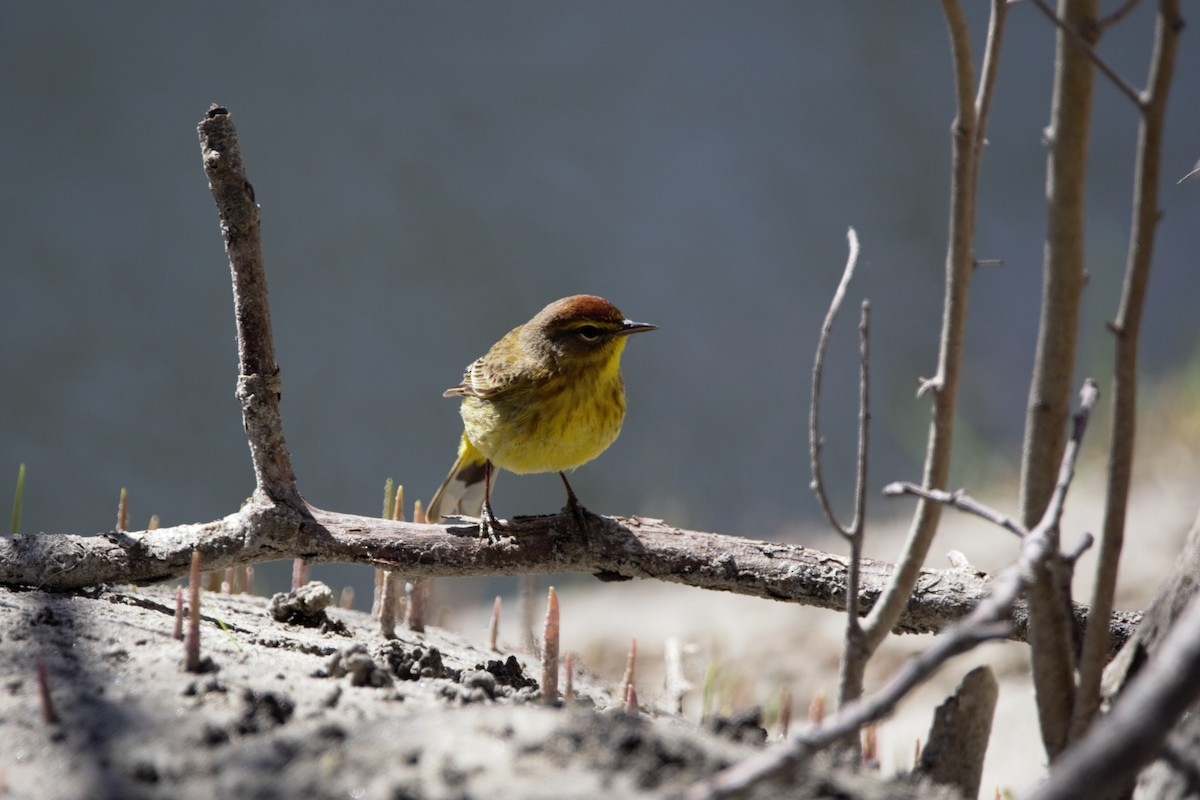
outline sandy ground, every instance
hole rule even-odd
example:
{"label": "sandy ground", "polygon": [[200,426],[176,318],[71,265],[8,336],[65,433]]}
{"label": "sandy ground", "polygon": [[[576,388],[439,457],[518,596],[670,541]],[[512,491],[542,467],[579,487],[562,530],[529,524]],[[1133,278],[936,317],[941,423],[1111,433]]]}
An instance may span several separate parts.
{"label": "sandy ground", "polygon": [[[801,722],[814,695],[833,696],[842,619],[839,614],[649,582],[606,584],[588,580],[561,585],[564,649],[578,654],[577,701],[571,708],[548,708],[534,701],[538,664],[510,643],[525,641],[516,613],[506,612],[499,654],[483,647],[488,608],[457,608],[448,615],[466,635],[438,629],[385,641],[367,613],[330,608],[323,627],[273,620],[266,598],[204,594],[203,650],[215,669],[198,675],[182,669],[183,644],[171,637],[175,591],[167,587],[111,587],[80,595],[0,590],[0,797],[27,798],[509,798],[675,797],[690,783],[777,739],[781,691],[788,687]],[[987,662],[997,671],[1002,693],[980,796],[991,797],[996,789],[1023,794],[1044,774],[1024,645],[989,645],[954,661],[880,726],[879,758],[884,776],[909,768],[917,742],[925,738],[933,709],[973,665]],[[1185,454],[1160,466],[1136,489],[1120,596],[1122,607],[1144,607],[1174,557],[1194,513],[1195,463]],[[959,516],[948,515],[931,566],[949,549],[962,550],[976,567],[995,572],[1011,559],[1016,546],[1005,534]],[[1073,493],[1063,538],[1099,529],[1101,474],[1086,469]],[[639,641],[639,716],[628,716],[614,699],[631,637]],[[873,662],[867,690],[878,687],[904,656],[928,644],[920,637],[893,638]],[[677,715],[663,683],[668,640],[678,644],[684,676],[692,684]],[[820,764],[792,798],[851,792]],[[874,526],[870,556],[893,559],[906,523]],[[46,721],[38,680],[39,664],[44,667],[55,721]],[[1087,597],[1089,561],[1083,560],[1076,596]],[[700,721],[723,716],[739,721],[721,726]],[[758,796],[778,796],[780,787],[766,786]]]}
{"label": "sandy ground", "polygon": [[[0,699],[0,795],[17,798],[528,798],[675,797],[690,783],[754,752],[766,735],[750,716],[703,727],[647,707],[634,716],[616,707],[609,685],[583,672],[576,675],[574,704],[566,708],[538,705],[531,660],[488,651],[456,635],[438,629],[385,641],[366,613],[333,609],[319,627],[272,620],[265,597],[205,595],[202,641],[211,668],[197,675],[182,668],[183,644],[172,638],[173,592],[166,588],[126,588],[76,595],[0,591],[1,630]],[[805,790],[789,790],[789,797],[824,796],[878,783],[873,776],[835,776],[819,763],[805,777]],[[41,700],[38,666],[45,666],[51,706]],[[755,796],[776,797],[782,787],[766,785]]]}

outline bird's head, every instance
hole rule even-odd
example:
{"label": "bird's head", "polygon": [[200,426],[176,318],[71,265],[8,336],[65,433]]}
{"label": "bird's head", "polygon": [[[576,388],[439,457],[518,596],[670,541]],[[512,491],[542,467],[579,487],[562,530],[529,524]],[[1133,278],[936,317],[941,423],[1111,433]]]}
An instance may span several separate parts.
{"label": "bird's head", "polygon": [[536,352],[550,355],[560,367],[602,364],[620,354],[624,347],[625,337],[631,334],[656,329],[655,325],[628,320],[617,308],[605,299],[591,295],[576,295],[552,302],[522,327],[521,338],[524,346]]}

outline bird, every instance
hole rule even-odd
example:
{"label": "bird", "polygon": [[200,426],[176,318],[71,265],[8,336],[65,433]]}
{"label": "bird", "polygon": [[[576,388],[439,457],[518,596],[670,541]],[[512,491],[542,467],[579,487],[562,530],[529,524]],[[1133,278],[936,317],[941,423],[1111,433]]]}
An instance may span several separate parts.
{"label": "bird", "polygon": [[567,507],[582,527],[587,517],[565,474],[597,457],[614,442],[622,428],[626,407],[620,360],[628,335],[657,329],[655,325],[628,320],[611,302],[597,296],[582,294],[553,301],[526,323],[513,329],[466,368],[462,381],[444,392],[442,396],[461,398],[462,434],[455,463],[427,507],[427,519],[435,523],[446,517],[480,515],[480,536],[497,543],[500,526],[491,508],[491,491],[498,469],[520,474],[558,472],[567,491]]}

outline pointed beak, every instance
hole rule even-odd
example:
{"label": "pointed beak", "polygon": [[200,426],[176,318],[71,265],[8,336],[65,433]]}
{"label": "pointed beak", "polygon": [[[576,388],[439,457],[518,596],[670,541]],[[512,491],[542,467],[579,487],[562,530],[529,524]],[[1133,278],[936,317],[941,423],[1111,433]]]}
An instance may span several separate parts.
{"label": "pointed beak", "polygon": [[655,330],[658,326],[652,324],[636,322],[626,319],[623,323],[622,328],[615,333],[619,336],[624,336],[639,332]]}

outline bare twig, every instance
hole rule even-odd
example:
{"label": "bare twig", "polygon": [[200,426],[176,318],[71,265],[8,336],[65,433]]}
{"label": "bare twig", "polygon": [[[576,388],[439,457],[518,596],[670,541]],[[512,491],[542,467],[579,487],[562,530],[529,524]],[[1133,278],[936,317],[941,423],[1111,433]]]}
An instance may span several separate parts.
{"label": "bare twig", "polygon": [[[1094,40],[1097,0],[1060,0],[1063,24],[1056,34],[1056,60],[1047,163],[1047,227],[1044,254],[1042,299],[1033,374],[1030,384],[1022,455],[1019,505],[1021,522],[1029,528],[1044,516],[1066,444],[1084,284],[1084,206],[1095,70],[1085,51],[1071,43],[1073,34],[1084,30]],[[1058,555],[1039,564],[1039,573],[1028,595],[1031,612],[1031,664],[1043,744],[1052,760],[1067,743],[1075,695],[1074,642],[1066,614],[1070,601],[1070,578],[1067,566]],[[1057,530],[1050,534],[1058,551]]]}
{"label": "bare twig", "polygon": [[393,570],[385,570],[379,598],[379,618],[380,633],[384,638],[391,639],[396,638],[396,613],[399,603],[400,594],[404,586],[404,580]]}
{"label": "bare twig", "polygon": [[[405,609],[405,624],[411,630],[417,632],[424,632],[428,610],[428,601],[431,590],[431,583],[428,579],[414,578],[404,585],[407,602]],[[397,492],[393,518],[398,521],[404,521],[402,487]],[[414,506],[414,522],[422,523],[426,521],[419,499]]]}
{"label": "bare twig", "polygon": [[57,724],[59,720],[53,702],[49,684],[48,669],[45,662],[39,658],[35,666],[42,713],[44,723],[48,725]]}
{"label": "bare twig", "polygon": [[[1178,0],[1164,0],[1160,5],[1148,83],[1137,148],[1132,213],[1133,220],[1121,301],[1112,329],[1116,339],[1108,474],[1096,576],[1091,602],[1101,619],[1106,618],[1113,606],[1119,560],[1123,544],[1128,498],[1132,477],[1136,430],[1137,374],[1139,335],[1152,261],[1153,244],[1161,212],[1158,202],[1166,108],[1182,23]],[[1107,648],[1108,626],[1092,622],[1088,627],[1081,651],[1077,697],[1071,724],[1072,739],[1080,737],[1099,709],[1101,680]]]}
{"label": "bare twig", "polygon": [[124,531],[128,529],[128,498],[126,488],[122,487],[120,491],[116,526],[115,530],[120,531]]}
{"label": "bare twig", "polygon": [[866,663],[870,655],[859,619],[859,576],[865,520],[867,464],[869,445],[869,303],[863,301],[860,322],[860,364],[855,496],[852,521],[844,525],[837,518],[827,494],[821,463],[822,439],[819,426],[820,392],[825,358],[832,328],[858,261],[859,244],[855,230],[850,228],[847,235],[849,253],[842,277],[832,299],[822,327],[814,359],[809,434],[812,487],[829,522],[850,543],[850,551],[846,601],[847,615],[845,639],[839,672],[839,705],[860,696]]}
{"label": "bare twig", "polygon": [[559,604],[555,589],[552,585],[548,591],[547,606],[543,634],[543,645],[541,657],[541,699],[544,704],[555,705],[558,700],[558,682],[560,629]]}
{"label": "bare twig", "polygon": [[896,496],[906,494],[914,495],[935,502],[951,506],[961,511],[978,516],[1020,537],[1024,537],[1028,532],[1021,524],[1014,519],[977,501],[964,490],[960,489],[952,493],[936,489],[926,489],[910,482],[894,482],[884,487],[883,494],[890,496]]}
{"label": "bare twig", "polygon": [[522,624],[521,634],[526,650],[531,653],[537,653],[539,648],[534,628],[536,613],[535,606],[538,583],[536,575],[527,571],[519,578],[519,599]]}
{"label": "bare twig", "polygon": [[575,669],[573,652],[569,651],[564,655],[563,662],[564,679],[563,690],[563,706],[570,707],[575,703],[574,686],[574,671]]}
{"label": "bare twig", "polygon": [[[387,571],[379,567],[375,567],[374,575],[372,603],[370,612],[373,617],[382,618],[382,599],[385,589],[385,583],[388,579]],[[385,480],[384,495],[381,518],[389,520],[394,519],[395,485],[392,477]],[[390,628],[394,634],[394,618]],[[392,592],[397,590],[393,585]]]}
{"label": "bare twig", "polygon": [[678,637],[672,636],[665,639],[664,644],[665,676],[664,681],[664,704],[671,713],[678,714],[682,713],[685,696],[693,687],[686,677],[683,663],[684,657],[682,641]]}
{"label": "bare twig", "polygon": [[858,418],[858,448],[856,456],[856,488],[853,520],[847,535],[850,545],[849,567],[847,578],[846,621],[844,644],[839,666],[838,703],[842,705],[862,695],[866,666],[871,653],[860,619],[860,601],[861,565],[865,534],[866,506],[866,487],[869,445],[869,303],[863,300],[859,327],[860,335],[859,413]]}
{"label": "bare twig", "polygon": [[1103,31],[1119,22],[1135,9],[1141,0],[1127,0],[1124,4],[1105,17],[1097,21],[1096,26]]}
{"label": "bare twig", "polygon": [[1054,491],[1042,520],[1022,539],[1018,560],[995,577],[992,593],[965,618],[953,624],[924,652],[909,659],[876,694],[841,708],[821,723],[795,735],[784,745],[749,758],[693,786],[685,796],[690,800],[710,800],[740,796],[757,784],[792,770],[822,749],[854,732],[870,721],[880,719],[890,713],[904,696],[923,683],[946,661],[984,642],[1005,636],[1009,625],[1007,619],[1015,602],[1031,585],[1036,566],[1057,554],[1053,532],[1058,527],[1083,435],[1098,395],[1094,383],[1089,380],[1084,385],[1069,444],[1065,451]]}
{"label": "bare twig", "polygon": [[1007,623],[995,621],[1004,617],[1008,607],[1001,608],[1004,599],[1016,599],[1010,590],[1000,597],[998,588],[996,601],[990,600],[969,617],[957,623],[936,640],[930,649],[908,660],[877,693],[844,706],[825,718],[823,722],[804,731],[794,733],[787,743],[747,759],[694,786],[686,796],[689,800],[712,800],[739,796],[758,783],[793,769],[824,748],[851,735],[868,722],[886,717],[910,691],[922,684],[946,661],[983,643],[1006,635]]}
{"label": "bare twig", "polygon": [[1128,13],[1134,3],[1128,4],[1129,9],[1120,9],[1102,22],[1098,22],[1093,15],[1086,18],[1087,29],[1093,32],[1090,37],[1084,35],[1077,25],[1063,19],[1043,0],[1030,0],[1034,5],[1063,32],[1072,45],[1077,49],[1109,79],[1115,87],[1128,97],[1138,109],[1143,109],[1145,100],[1139,91],[1121,76],[1096,51],[1092,43],[1106,27],[1116,21],[1117,14]]}
{"label": "bare twig", "polygon": [[495,652],[499,652],[497,644],[500,622],[502,603],[501,596],[497,595],[495,599],[489,620],[488,633],[488,650]]}
{"label": "bare twig", "polygon": [[[985,132],[979,113],[989,108],[991,88],[1004,26],[995,19],[989,24],[985,81],[976,100],[970,53],[970,33],[957,0],[943,0],[942,5],[950,36],[956,91],[956,115],[952,129],[953,155],[949,233],[945,269],[945,290],[937,374],[922,383],[922,391],[932,391],[933,406],[922,485],[931,488],[943,488],[948,478],[953,439],[953,428],[966,330],[967,299],[974,270],[974,230],[979,167]],[[925,501],[919,502],[893,579],[862,625],[868,651],[877,649],[908,603],[940,520],[941,505]],[[992,16],[1005,13],[1001,4],[992,4]]]}
{"label": "bare twig", "polygon": [[183,598],[183,587],[179,585],[176,589],[176,599],[172,638],[179,641],[184,641],[183,624],[183,613],[184,609]]}
{"label": "bare twig", "polygon": [[[823,443],[819,427],[820,400],[825,358],[833,326],[857,264],[859,252],[859,242],[855,231],[852,226],[847,233],[849,252],[842,276],[832,298],[822,326],[815,354],[812,376],[812,389],[809,418],[810,463],[813,477],[811,486],[830,524],[844,536],[852,537],[861,510],[856,504],[854,521],[847,525],[839,521],[829,499],[824,481],[821,454]],[[859,442],[862,451],[862,425],[860,421]]]}
{"label": "bare twig", "polygon": [[1127,784],[1158,752],[1174,724],[1200,697],[1200,683],[1195,676],[1200,673],[1200,597],[1194,597],[1162,643],[1155,657],[1147,663],[1119,697],[1110,712],[1095,723],[1085,736],[1053,765],[1048,779],[1032,796],[1037,800],[1054,800],[1083,797],[1107,798]]}
{"label": "bare twig", "polygon": [[1196,515],[1189,529],[1169,575],[1165,578],[1134,633],[1106,668],[1103,678],[1104,695],[1110,704],[1125,688],[1146,664],[1154,658],[1161,644],[1200,586],[1200,515]]}
{"label": "bare twig", "polygon": [[[991,6],[988,31],[978,90],[975,102],[975,112],[976,120],[975,139],[976,159],[981,158],[983,148],[986,142],[986,133],[999,63],[1000,50],[1008,8],[1008,0],[991,0]],[[1001,261],[976,259],[975,266],[985,266],[1000,265]]]}
{"label": "bare twig", "polygon": [[298,589],[305,585],[309,582],[310,570],[310,565],[302,558],[293,559],[292,569],[291,584],[291,589]]}
{"label": "bare twig", "polygon": [[628,652],[626,668],[620,686],[620,693],[622,697],[627,696],[630,689],[634,687],[635,683],[637,654],[637,638],[631,640],[630,648]]}
{"label": "bare twig", "polygon": [[239,356],[238,396],[242,404],[243,416],[254,467],[257,491],[300,512],[305,508],[296,486],[294,474],[285,442],[279,408],[281,388],[279,370],[275,357],[259,228],[259,214],[252,187],[246,175],[232,118],[228,110],[214,104],[198,126],[204,167],[219,213],[233,280]]}
{"label": "bare twig", "polygon": [[188,627],[185,642],[185,666],[188,672],[200,672],[202,665],[200,654],[201,648],[200,634],[201,558],[201,552],[193,550],[192,555],[189,584],[189,616]]}
{"label": "bare twig", "polygon": [[793,700],[791,690],[787,685],[781,688],[780,697],[780,708],[778,717],[779,731],[779,736],[781,740],[787,740],[793,712]]}

